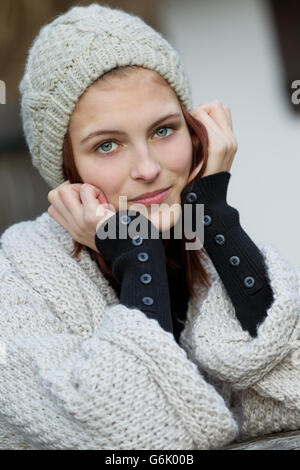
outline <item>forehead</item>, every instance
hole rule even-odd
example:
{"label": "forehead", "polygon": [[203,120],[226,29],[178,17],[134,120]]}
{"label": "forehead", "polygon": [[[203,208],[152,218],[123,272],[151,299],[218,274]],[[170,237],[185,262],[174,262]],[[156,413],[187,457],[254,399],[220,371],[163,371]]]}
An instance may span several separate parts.
{"label": "forehead", "polygon": [[121,106],[121,102],[135,100],[142,103],[152,101],[159,94],[159,99],[172,100],[177,100],[176,94],[165,79],[156,72],[148,69],[137,68],[119,74],[112,73],[108,73],[92,84],[84,93],[80,98],[73,113],[75,115],[93,108],[101,103],[102,110],[106,109],[106,105],[110,107],[117,103]]}

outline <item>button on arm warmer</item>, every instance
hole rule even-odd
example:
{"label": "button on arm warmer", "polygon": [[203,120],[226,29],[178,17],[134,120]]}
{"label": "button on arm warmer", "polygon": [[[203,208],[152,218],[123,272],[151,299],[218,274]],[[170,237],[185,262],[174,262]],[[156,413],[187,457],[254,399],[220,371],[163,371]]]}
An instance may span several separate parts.
{"label": "button on arm warmer", "polygon": [[[135,211],[124,210],[116,213],[101,225],[101,234],[99,228],[95,236],[95,243],[98,250],[103,257],[112,261],[112,272],[115,279],[121,284],[120,297],[120,303],[128,307],[134,307],[140,309],[150,318],[155,318],[165,330],[173,333],[169,288],[166,267],[166,259],[162,241],[159,237],[159,233],[150,220]],[[138,214],[143,222],[149,237],[136,236],[130,237],[129,229],[133,214]],[[115,229],[115,237],[109,238],[102,238],[104,232],[113,234]]]}
{"label": "button on arm warmer", "polygon": [[203,245],[216,269],[234,306],[236,315],[244,330],[248,330],[253,338],[257,335],[257,326],[263,321],[267,314],[267,310],[273,302],[273,295],[267,275],[263,255],[255,244],[243,229],[240,224],[238,211],[226,203],[227,189],[231,174],[225,171],[209,175],[189,183],[181,192],[181,204],[193,204],[193,217],[196,217],[196,203],[204,204],[204,240]]}

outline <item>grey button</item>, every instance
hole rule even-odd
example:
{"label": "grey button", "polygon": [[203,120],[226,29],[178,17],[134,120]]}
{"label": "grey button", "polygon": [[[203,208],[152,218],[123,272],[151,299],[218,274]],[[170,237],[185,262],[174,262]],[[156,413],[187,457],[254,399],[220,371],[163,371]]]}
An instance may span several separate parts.
{"label": "grey button", "polygon": [[204,221],[204,225],[207,226],[209,226],[210,225],[212,220],[210,216],[209,215],[205,215],[203,221]]}
{"label": "grey button", "polygon": [[244,285],[248,288],[250,288],[254,286],[255,284],[255,279],[251,276],[249,276],[244,279]]}
{"label": "grey button", "polygon": [[215,236],[215,240],[216,244],[220,245],[224,245],[224,244],[226,240],[224,235],[222,234],[218,234]]}
{"label": "grey button", "polygon": [[151,274],[145,273],[140,276],[140,281],[145,284],[147,284],[151,282],[152,278]]}
{"label": "grey button", "polygon": [[146,305],[152,305],[154,301],[152,297],[143,297],[142,302]]}
{"label": "grey button", "polygon": [[123,225],[127,225],[131,222],[131,218],[127,215],[125,214],[120,217],[120,221]]}
{"label": "grey button", "polygon": [[132,244],[136,246],[138,246],[142,244],[143,242],[143,238],[140,236],[138,236],[132,239]]}
{"label": "grey button", "polygon": [[188,203],[192,203],[196,201],[197,200],[197,196],[196,193],[192,192],[188,193],[188,194],[186,198],[186,200]]}
{"label": "grey button", "polygon": [[237,256],[231,256],[229,259],[230,264],[233,266],[238,266],[240,263],[240,258]]}
{"label": "grey button", "polygon": [[144,252],[139,252],[141,253],[138,253],[137,257],[139,261],[144,262],[148,260],[149,258],[149,257],[148,253]]}

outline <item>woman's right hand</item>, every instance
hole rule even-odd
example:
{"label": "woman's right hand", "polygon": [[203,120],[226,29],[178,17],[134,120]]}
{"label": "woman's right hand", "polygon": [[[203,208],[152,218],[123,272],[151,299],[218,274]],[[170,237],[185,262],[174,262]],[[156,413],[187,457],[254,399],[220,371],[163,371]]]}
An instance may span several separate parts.
{"label": "woman's right hand", "polygon": [[104,193],[98,187],[88,184],[72,184],[67,180],[59,186],[48,193],[48,200],[51,204],[48,209],[48,214],[58,223],[68,231],[74,240],[98,252],[95,243],[95,234],[101,224],[116,213],[113,205],[109,204]]}

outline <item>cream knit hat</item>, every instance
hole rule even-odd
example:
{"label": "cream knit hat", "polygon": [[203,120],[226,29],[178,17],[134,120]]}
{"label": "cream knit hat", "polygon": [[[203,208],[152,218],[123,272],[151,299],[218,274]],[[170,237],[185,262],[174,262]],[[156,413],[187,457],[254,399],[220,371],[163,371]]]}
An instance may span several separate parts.
{"label": "cream knit hat", "polygon": [[43,26],[33,42],[28,54],[24,75],[19,86],[21,97],[21,115],[25,138],[30,151],[33,165],[37,168],[45,181],[53,188],[64,182],[62,165],[63,161],[63,140],[68,128],[70,118],[80,97],[93,82],[107,71],[119,66],[136,65],[155,70],[166,79],[189,112],[192,108],[190,85],[182,67],[179,55],[162,35],[149,26],[139,17],[120,10],[94,3],[88,6],[75,6],[64,14],[57,17],[49,24]]}

